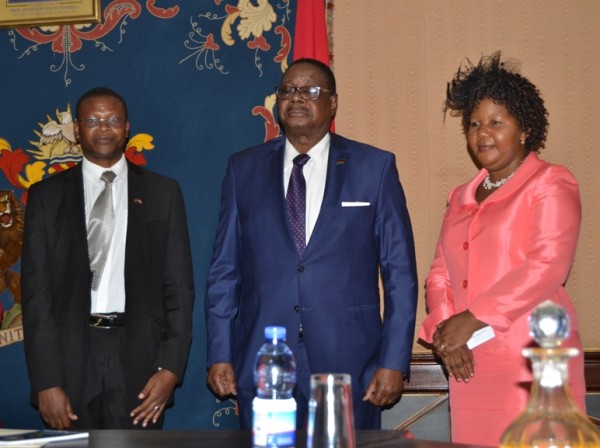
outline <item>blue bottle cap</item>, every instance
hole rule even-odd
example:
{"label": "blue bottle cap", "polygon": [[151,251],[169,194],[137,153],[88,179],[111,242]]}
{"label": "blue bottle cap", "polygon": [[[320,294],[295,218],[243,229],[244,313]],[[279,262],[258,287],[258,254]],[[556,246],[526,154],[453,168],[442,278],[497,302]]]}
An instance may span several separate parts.
{"label": "blue bottle cap", "polygon": [[265,339],[270,340],[285,340],[286,338],[286,329],[285,327],[277,326],[266,326],[264,332]]}

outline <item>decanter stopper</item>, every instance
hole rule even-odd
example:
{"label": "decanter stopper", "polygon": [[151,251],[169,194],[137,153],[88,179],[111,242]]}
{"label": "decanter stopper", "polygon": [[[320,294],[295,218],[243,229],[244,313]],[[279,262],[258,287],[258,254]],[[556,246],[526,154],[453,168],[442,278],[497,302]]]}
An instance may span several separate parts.
{"label": "decanter stopper", "polygon": [[532,313],[530,317],[530,336],[543,348],[555,348],[560,347],[563,342],[569,335],[569,319],[567,314],[563,308],[550,301],[545,301],[536,308]]}

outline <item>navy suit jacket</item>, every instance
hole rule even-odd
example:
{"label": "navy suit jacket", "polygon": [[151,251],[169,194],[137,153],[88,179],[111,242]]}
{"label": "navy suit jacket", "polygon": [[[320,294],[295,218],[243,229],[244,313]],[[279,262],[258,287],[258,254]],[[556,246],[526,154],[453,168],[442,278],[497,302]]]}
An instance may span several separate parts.
{"label": "navy suit jacket", "polygon": [[[30,188],[26,211],[25,230],[21,275],[26,359],[30,378],[33,402],[41,390],[57,386],[64,387],[77,414],[85,378],[88,347],[91,279],[88,254],[82,168],[78,165],[35,184]],[[174,372],[181,382],[186,364],[191,340],[194,287],[186,215],[181,191],[176,181],[128,163],[128,211],[125,262],[126,317],[125,321],[127,386],[129,393],[125,400],[131,410],[140,403],[136,396],[159,366]]]}
{"label": "navy suit jacket", "polygon": [[[253,373],[256,352],[264,342],[263,331],[266,325],[286,326],[289,346],[294,352],[298,342],[298,328],[302,324],[311,373],[335,372],[352,374],[353,393],[363,393],[377,367],[399,370],[408,376],[414,333],[417,293],[416,266],[411,225],[393,154],[379,149],[332,134],[324,196],[319,216],[303,257],[299,259],[290,230],[284,194],[283,169],[285,136],[232,155],[222,187],[222,204],[205,300],[208,337],[208,366],[223,362],[233,363],[238,389],[254,390]],[[383,280],[385,307],[383,323],[380,314],[379,273]],[[342,206],[342,202],[367,202],[369,206]]]}

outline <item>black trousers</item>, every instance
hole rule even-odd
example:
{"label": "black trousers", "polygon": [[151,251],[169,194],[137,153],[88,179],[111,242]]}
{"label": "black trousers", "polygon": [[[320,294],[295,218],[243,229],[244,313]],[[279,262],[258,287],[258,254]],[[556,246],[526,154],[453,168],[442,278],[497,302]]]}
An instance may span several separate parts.
{"label": "black trousers", "polygon": [[[130,403],[137,401],[131,399],[141,391],[130,391],[127,387],[127,374],[125,366],[125,327],[104,328],[90,327],[90,336],[86,374],[86,378],[81,406],[74,410],[80,419],[75,422],[76,429],[143,429],[140,422],[137,426],[133,426],[133,418],[129,415],[133,408]],[[164,413],[155,425],[151,422],[147,425],[146,429],[161,429],[164,418]]]}

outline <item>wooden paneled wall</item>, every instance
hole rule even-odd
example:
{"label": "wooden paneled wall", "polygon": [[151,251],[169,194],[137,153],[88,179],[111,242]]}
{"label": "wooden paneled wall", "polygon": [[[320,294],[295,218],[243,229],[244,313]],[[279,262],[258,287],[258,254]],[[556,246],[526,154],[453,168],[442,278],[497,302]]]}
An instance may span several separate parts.
{"label": "wooden paneled wall", "polygon": [[[406,384],[405,392],[410,393],[439,393],[448,391],[448,379],[439,360],[429,353],[414,353],[411,362],[411,378],[410,382]],[[591,350],[584,353],[584,371],[586,383],[586,389],[588,393],[600,393],[600,351]]]}

